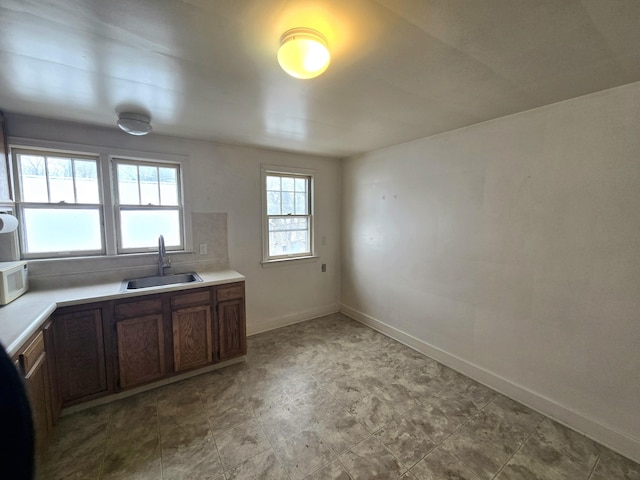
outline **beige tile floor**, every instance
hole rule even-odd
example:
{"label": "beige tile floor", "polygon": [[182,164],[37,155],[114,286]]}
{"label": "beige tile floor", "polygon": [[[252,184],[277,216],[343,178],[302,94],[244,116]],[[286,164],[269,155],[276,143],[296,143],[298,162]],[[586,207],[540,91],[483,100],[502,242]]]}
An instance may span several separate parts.
{"label": "beige tile floor", "polygon": [[242,479],[309,480],[340,479],[470,480],[487,479],[510,480],[548,479],[589,480],[640,479],[640,466],[535,412],[342,315],[336,314],[249,338],[247,362],[104,406],[63,417],[39,475],[41,479],[238,480]]}

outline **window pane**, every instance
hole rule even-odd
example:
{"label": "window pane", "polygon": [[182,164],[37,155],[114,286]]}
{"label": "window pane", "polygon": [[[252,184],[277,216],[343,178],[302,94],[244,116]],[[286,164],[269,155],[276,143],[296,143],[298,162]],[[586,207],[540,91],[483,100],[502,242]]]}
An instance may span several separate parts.
{"label": "window pane", "polygon": [[138,173],[137,166],[133,165],[117,164],[118,190],[119,203],[126,205],[140,205],[138,185]]}
{"label": "window pane", "polygon": [[267,176],[267,190],[274,190],[279,191],[281,190],[280,183],[280,177],[274,176]]}
{"label": "window pane", "polygon": [[157,247],[159,235],[163,234],[166,247],[181,247],[181,238],[180,217],[178,209],[174,210],[120,210],[121,226],[122,248],[127,249],[133,249],[151,247]]}
{"label": "window pane", "polygon": [[74,160],[75,171],[76,193],[77,203],[98,204],[99,202],[99,189],[97,173],[97,162],[93,161],[78,160]]}
{"label": "window pane", "polygon": [[309,218],[293,218],[273,218],[269,219],[269,255],[273,256],[292,255],[310,253],[309,228]]}
{"label": "window pane", "polygon": [[272,232],[273,231],[308,230],[309,222],[308,217],[289,217],[285,218],[269,218],[269,231]]}
{"label": "window pane", "polygon": [[150,166],[139,166],[140,184],[141,205],[159,205],[160,203],[159,197],[158,168]]}
{"label": "window pane", "polygon": [[295,181],[295,191],[298,192],[306,192],[307,190],[307,179],[305,178],[296,178]]}
{"label": "window pane", "polygon": [[267,211],[269,215],[278,215],[281,213],[280,206],[280,194],[281,193],[277,192],[267,191]]}
{"label": "window pane", "polygon": [[48,202],[48,193],[46,177],[45,162],[44,156],[26,155],[18,155],[21,174],[22,198],[24,202]]}
{"label": "window pane", "polygon": [[282,192],[282,215],[293,214],[295,213],[294,204],[294,192]]}
{"label": "window pane", "polygon": [[36,209],[24,208],[23,213],[23,225],[26,249],[26,253],[65,252],[80,251],[97,251],[102,250],[100,214],[98,208],[82,209],[72,209],[58,208]]}
{"label": "window pane", "polygon": [[166,168],[163,167],[159,168],[160,188],[160,204],[166,206],[178,205],[177,169],[173,168]]}
{"label": "window pane", "polygon": [[295,214],[305,215],[308,213],[307,210],[307,195],[303,193],[295,193]]}
{"label": "window pane", "polygon": [[294,190],[294,179],[290,177],[282,177],[282,192],[286,191],[293,192]]}
{"label": "window pane", "polygon": [[50,202],[54,203],[58,203],[63,201],[67,203],[75,203],[75,198],[73,180],[72,164],[71,159],[65,158],[48,157],[47,161],[49,180]]}

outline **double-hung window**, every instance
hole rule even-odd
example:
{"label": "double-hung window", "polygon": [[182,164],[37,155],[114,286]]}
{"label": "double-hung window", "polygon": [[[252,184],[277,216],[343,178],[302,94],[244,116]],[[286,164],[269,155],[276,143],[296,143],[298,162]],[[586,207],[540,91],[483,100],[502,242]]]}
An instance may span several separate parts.
{"label": "double-hung window", "polygon": [[111,156],[105,151],[96,154],[34,148],[12,147],[16,185],[16,209],[20,218],[20,239],[22,256],[27,259],[100,255],[112,255],[153,251],[157,248],[159,235],[163,235],[167,250],[183,250],[190,246],[190,239],[185,230],[185,217],[182,186],[183,160],[145,160]]}
{"label": "double-hung window", "polygon": [[180,250],[184,249],[183,215],[180,174],[180,165],[171,163],[159,163],[119,158],[113,158],[113,166],[116,204],[115,205],[119,253],[142,252],[157,247],[158,235],[163,235],[167,250]]}
{"label": "double-hung window", "polygon": [[96,255],[104,253],[103,212],[99,173],[99,160],[97,156],[82,155],[72,153],[14,149],[17,169],[17,204],[22,222],[21,240],[23,256],[29,258],[64,256]]}
{"label": "double-hung window", "polygon": [[313,172],[304,172],[286,169],[270,168],[263,168],[264,208],[264,261],[271,261],[302,257],[313,256]]}

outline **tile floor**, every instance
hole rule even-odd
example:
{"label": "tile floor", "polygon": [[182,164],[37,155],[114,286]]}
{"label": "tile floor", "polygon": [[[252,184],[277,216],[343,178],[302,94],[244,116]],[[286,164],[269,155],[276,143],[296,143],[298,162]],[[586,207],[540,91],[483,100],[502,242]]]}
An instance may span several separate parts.
{"label": "tile floor", "polygon": [[469,480],[488,479],[509,480],[549,479],[588,480],[640,479],[640,466],[535,412],[342,315],[336,314],[249,338],[247,362],[107,405],[61,418],[39,479],[238,480],[242,479],[307,480],[340,479]]}

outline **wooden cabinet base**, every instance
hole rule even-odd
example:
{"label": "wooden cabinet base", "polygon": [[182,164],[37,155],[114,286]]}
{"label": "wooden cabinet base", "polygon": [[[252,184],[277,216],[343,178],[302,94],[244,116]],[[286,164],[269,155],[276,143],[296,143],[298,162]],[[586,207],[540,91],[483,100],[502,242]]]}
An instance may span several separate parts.
{"label": "wooden cabinet base", "polygon": [[163,324],[163,315],[156,314],[143,317],[119,321],[116,325],[119,367],[119,384],[122,389],[161,378],[166,375]]}
{"label": "wooden cabinet base", "polygon": [[172,313],[173,346],[175,371],[178,372],[207,365],[213,361],[212,346],[211,308],[208,304],[194,307],[177,310]]}

